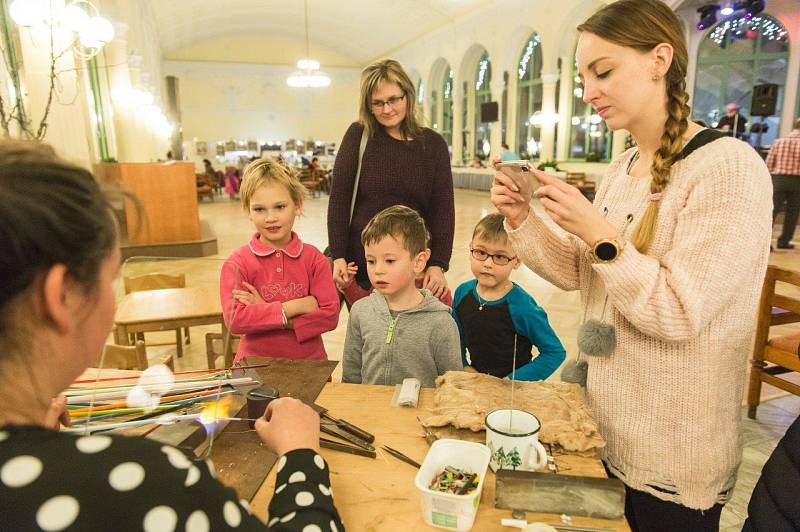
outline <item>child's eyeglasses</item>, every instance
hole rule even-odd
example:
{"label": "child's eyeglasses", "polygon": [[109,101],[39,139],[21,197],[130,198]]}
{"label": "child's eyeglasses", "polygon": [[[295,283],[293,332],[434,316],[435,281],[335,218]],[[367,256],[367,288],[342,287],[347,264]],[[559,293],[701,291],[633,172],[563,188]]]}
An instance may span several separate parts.
{"label": "child's eyeglasses", "polygon": [[506,265],[513,260],[517,257],[508,257],[504,255],[500,254],[489,254],[482,250],[476,249],[470,249],[472,257],[481,262],[484,262],[487,258],[491,258],[494,264],[501,266]]}

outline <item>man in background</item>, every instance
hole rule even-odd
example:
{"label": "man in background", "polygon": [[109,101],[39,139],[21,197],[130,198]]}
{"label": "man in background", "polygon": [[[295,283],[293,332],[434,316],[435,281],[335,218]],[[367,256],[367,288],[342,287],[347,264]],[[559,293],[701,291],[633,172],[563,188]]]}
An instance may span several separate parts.
{"label": "man in background", "polygon": [[740,139],[744,137],[745,127],[749,119],[740,113],[740,108],[738,104],[732,102],[727,104],[726,110],[727,112],[726,116],[723,116],[715,128],[727,132],[731,136],[735,136]]}
{"label": "man in background", "polygon": [[773,180],[773,224],[778,212],[785,202],[786,208],[782,231],[777,241],[777,248],[782,249],[792,249],[796,247],[791,243],[800,212],[800,117],[794,121],[792,132],[786,137],[778,139],[773,143],[766,159],[766,163]]}
{"label": "man in background", "polygon": [[500,157],[501,161],[506,161],[517,160],[520,158],[515,153],[511,151],[507,143],[502,143],[502,149]]}

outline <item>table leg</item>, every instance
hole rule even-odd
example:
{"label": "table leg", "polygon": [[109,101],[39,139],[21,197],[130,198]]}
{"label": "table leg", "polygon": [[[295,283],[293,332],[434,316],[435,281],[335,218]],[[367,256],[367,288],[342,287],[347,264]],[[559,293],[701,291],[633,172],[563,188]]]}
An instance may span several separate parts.
{"label": "table leg", "polygon": [[128,334],[127,329],[124,325],[115,324],[114,333],[114,340],[115,344],[124,346],[131,345]]}
{"label": "table leg", "polygon": [[233,363],[234,355],[232,347],[232,339],[228,338],[229,332],[223,321],[221,324],[221,329],[223,341],[223,350],[225,350],[226,337],[228,339],[227,344],[227,349],[224,353],[224,367],[228,368],[232,367]]}

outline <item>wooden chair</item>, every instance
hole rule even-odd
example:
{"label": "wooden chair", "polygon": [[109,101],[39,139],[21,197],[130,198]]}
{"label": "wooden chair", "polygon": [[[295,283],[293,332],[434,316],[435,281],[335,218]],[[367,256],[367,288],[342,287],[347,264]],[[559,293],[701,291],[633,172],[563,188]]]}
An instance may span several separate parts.
{"label": "wooden chair", "polygon": [[198,201],[204,197],[209,197],[213,202],[214,198],[214,183],[207,174],[203,173],[204,174],[196,174],[197,191]]}
{"label": "wooden chair", "polygon": [[320,192],[322,184],[322,179],[319,178],[314,171],[307,167],[303,167],[300,171],[299,181],[312,193],[312,197],[316,197]]}
{"label": "wooden chair", "polygon": [[[125,291],[126,295],[132,292],[172,288],[184,288],[186,285],[184,274],[172,275],[160,273],[155,273],[134,277],[123,277]],[[177,354],[179,358],[183,356],[183,345],[181,328],[175,329],[176,335]],[[190,338],[189,327],[185,327],[186,344],[190,344]],[[135,340],[140,340],[144,341],[144,333],[137,333]],[[166,344],[151,344],[154,345],[168,345]]]}
{"label": "wooden chair", "polygon": [[581,172],[568,172],[566,176],[566,182],[569,184],[574,186],[579,189],[584,196],[591,201],[594,199],[596,191],[596,184],[591,181],[587,181],[587,177],[585,173]]}
{"label": "wooden chair", "polygon": [[[210,332],[205,335],[206,341],[206,348],[208,368],[213,370],[216,366],[216,359],[223,354],[224,344],[224,336],[220,333]],[[230,368],[233,364],[233,359],[235,354],[238,350],[239,340],[239,336],[232,334],[228,352],[224,357],[224,368]]]}
{"label": "wooden chair", "polygon": [[800,289],[800,272],[791,271],[775,266],[769,266],[765,278],[760,299],[748,391],[748,417],[754,419],[759,405],[762,383],[766,383],[796,395],[800,396],[800,386],[779,376],[791,372],[800,372],[800,358],[797,353],[800,342],[800,332],[787,335],[770,337],[771,326],[800,322],[800,296],[789,296],[775,293],[776,283],[780,281]]}
{"label": "wooden chair", "polygon": [[174,371],[174,363],[172,354],[160,355],[149,359],[146,350],[145,343],[141,340],[136,342],[136,346],[121,346],[114,344],[107,344],[105,347],[105,352],[103,356],[103,367],[110,368],[130,370],[146,370],[151,364],[164,364]]}

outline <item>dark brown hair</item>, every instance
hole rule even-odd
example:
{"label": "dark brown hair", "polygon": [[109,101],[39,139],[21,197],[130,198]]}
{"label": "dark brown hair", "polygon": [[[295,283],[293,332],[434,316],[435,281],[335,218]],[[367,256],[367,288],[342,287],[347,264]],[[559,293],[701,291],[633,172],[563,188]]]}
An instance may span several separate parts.
{"label": "dark brown hair", "polygon": [[102,260],[109,256],[117,244],[117,232],[109,197],[101,189],[89,171],[61,160],[49,146],[33,142],[0,140],[0,346],[12,336],[12,306],[17,297],[33,286],[39,277],[57,263],[66,266],[69,277],[90,293],[96,285]]}
{"label": "dark brown hair", "polygon": [[[650,187],[651,193],[661,193],[669,182],[670,170],[683,146],[683,136],[687,130],[690,111],[685,79],[688,65],[688,51],[681,21],[673,11],[660,0],[620,0],[603,7],[577,28],[579,32],[591,33],[615,44],[645,52],[651,51],[660,44],[667,43],[673,47],[672,62],[662,82],[666,84],[668,114],[661,139],[661,145],[655,154],[651,168],[652,180]],[[657,223],[660,201],[650,201],[644,215],[632,237],[632,242],[639,251],[646,252],[652,241]]]}
{"label": "dark brown hair", "polygon": [[427,249],[430,236],[424,220],[418,212],[408,207],[401,205],[396,205],[385,209],[374,216],[363,230],[361,236],[361,241],[364,246],[378,242],[387,236],[391,236],[397,239],[402,239],[404,247],[413,257]]}

